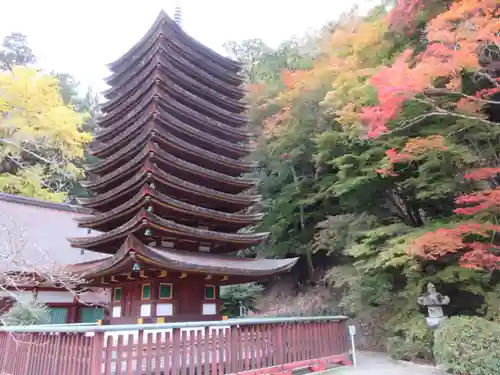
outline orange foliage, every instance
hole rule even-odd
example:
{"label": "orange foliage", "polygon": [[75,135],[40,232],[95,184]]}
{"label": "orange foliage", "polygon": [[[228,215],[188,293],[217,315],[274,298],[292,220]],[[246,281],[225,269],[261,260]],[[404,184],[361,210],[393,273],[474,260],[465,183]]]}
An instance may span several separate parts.
{"label": "orange foliage", "polygon": [[296,71],[284,70],[282,73],[282,81],[287,88],[282,92],[278,96],[276,101],[282,104],[288,104],[299,97],[306,91],[313,90],[323,84],[326,78],[332,69],[327,59],[317,59],[312,68],[307,70],[294,70]]}
{"label": "orange foliage", "polygon": [[[477,70],[479,68],[478,53],[484,47],[486,43],[500,45],[500,21],[497,0],[460,0],[453,3],[447,11],[440,14],[428,23],[427,37],[429,44],[426,51],[413,58],[413,51],[405,51],[395,62],[392,66],[380,69],[372,78],[372,83],[378,90],[379,105],[362,109],[361,117],[367,128],[368,135],[376,138],[387,131],[387,123],[397,117],[404,101],[413,98],[428,89],[433,88],[433,83],[436,78],[448,78],[447,89],[461,94],[460,79],[461,72],[465,69]],[[471,105],[470,100],[474,101],[473,97],[458,103],[459,109],[478,113],[477,105]],[[499,86],[492,89],[489,95],[500,90]],[[482,95],[475,95],[479,100]]]}
{"label": "orange foliage", "polygon": [[396,31],[400,31],[405,28],[409,28],[409,33],[413,32],[414,26],[414,22],[416,17],[424,7],[424,0],[397,0],[395,5],[393,9],[389,12],[388,16],[388,20],[391,30]]}
{"label": "orange foliage", "polygon": [[274,136],[278,135],[282,132],[286,122],[291,116],[291,106],[286,106],[288,107],[283,108],[277,113],[265,119],[262,124],[263,128],[263,132],[264,136]]}
{"label": "orange foliage", "polygon": [[471,171],[464,175],[465,180],[466,179],[478,181],[481,180],[485,180],[496,176],[500,174],[500,168],[480,168],[475,170]]}
{"label": "orange foliage", "polygon": [[455,203],[458,205],[466,205],[466,207],[461,207],[454,210],[455,213],[465,215],[473,215],[477,213],[489,211],[498,212],[500,211],[500,189],[492,189],[473,193],[461,196],[455,199]]}
{"label": "orange foliage", "polygon": [[453,230],[441,228],[433,232],[428,232],[415,240],[411,245],[409,249],[409,254],[430,260],[436,260],[447,254],[458,252],[466,247],[461,234]]}
{"label": "orange foliage", "polygon": [[[466,206],[457,208],[453,212],[463,215],[472,215],[484,212],[491,212],[496,213],[500,211],[500,188],[485,190],[460,196],[455,199],[455,203],[458,205]],[[500,168],[479,168],[464,175],[465,179],[476,181],[490,179],[494,178],[500,174]]]}
{"label": "orange foliage", "polygon": [[386,151],[387,160],[387,164],[385,168],[377,170],[380,174],[391,176],[396,176],[397,174],[393,171],[395,164],[418,160],[427,154],[431,150],[445,151],[449,148],[445,145],[445,141],[442,136],[437,135],[424,138],[414,138],[409,140],[400,152],[393,148]]}
{"label": "orange foliage", "polygon": [[459,258],[459,264],[466,268],[494,270],[500,268],[500,256],[495,255],[500,247],[491,243],[495,235],[500,229],[499,226],[488,224],[469,223],[463,224],[451,229],[441,228],[433,232],[428,232],[415,240],[408,249],[409,254],[427,260],[439,260],[444,256],[456,254]]}

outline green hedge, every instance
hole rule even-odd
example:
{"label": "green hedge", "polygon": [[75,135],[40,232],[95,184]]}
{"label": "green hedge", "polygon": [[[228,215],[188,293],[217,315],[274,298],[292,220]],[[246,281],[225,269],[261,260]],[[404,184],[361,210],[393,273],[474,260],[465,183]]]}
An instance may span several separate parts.
{"label": "green hedge", "polygon": [[462,316],[448,319],[436,332],[434,347],[434,355],[437,363],[443,366],[452,374],[466,375],[500,375],[500,325],[491,322],[479,317],[466,317]]}

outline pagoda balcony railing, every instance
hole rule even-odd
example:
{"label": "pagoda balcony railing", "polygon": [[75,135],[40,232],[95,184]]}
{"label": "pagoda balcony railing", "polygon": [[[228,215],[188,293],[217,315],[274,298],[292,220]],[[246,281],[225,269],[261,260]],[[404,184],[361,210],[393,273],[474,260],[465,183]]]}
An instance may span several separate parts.
{"label": "pagoda balcony railing", "polygon": [[118,325],[73,324],[63,325],[21,326],[0,327],[0,375],[154,375],[179,374],[190,375],[291,373],[296,368],[319,371],[332,367],[351,364],[349,350],[350,346],[345,317],[325,317],[261,318],[234,319],[217,321],[152,324]]}

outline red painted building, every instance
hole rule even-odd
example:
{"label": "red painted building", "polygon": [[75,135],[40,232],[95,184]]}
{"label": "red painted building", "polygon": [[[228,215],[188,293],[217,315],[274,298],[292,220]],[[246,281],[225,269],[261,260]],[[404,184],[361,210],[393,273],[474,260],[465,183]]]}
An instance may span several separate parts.
{"label": "red painted building", "polygon": [[104,114],[99,123],[101,129],[87,151],[101,160],[87,167],[87,180],[81,184],[92,193],[92,197],[78,200],[91,213],[76,217],[79,226],[91,231],[93,235],[75,236],[69,239],[72,247],[101,254],[107,257],[73,265],[72,271],[86,277],[93,285],[113,289],[110,311],[105,322],[116,323],[154,322],[220,319],[219,286],[265,279],[289,270],[298,259],[246,259],[235,257],[237,251],[266,242],[269,233],[255,233],[249,229],[263,217],[252,208],[261,200],[255,193],[256,179],[249,176],[256,164],[246,158],[252,150],[247,118],[245,114],[244,93],[239,63],[217,54],[193,39],[162,11],[151,28],[141,40],[119,59],[108,66],[113,73],[106,81],[112,87],[103,94],[108,100],[102,107]]}
{"label": "red painted building", "polygon": [[65,238],[69,236],[87,236],[87,231],[76,226],[73,219],[89,211],[82,208],[69,205],[42,201],[37,199],[21,197],[0,193],[0,258],[1,276],[6,277],[11,272],[8,280],[2,280],[0,291],[0,314],[5,313],[16,300],[27,301],[35,299],[45,304],[50,308],[51,320],[55,323],[95,322],[103,316],[104,306],[108,303],[106,294],[93,292],[81,294],[77,291],[81,288],[70,289],[62,285],[55,285],[39,277],[54,272],[67,264],[103,258],[101,254],[86,251],[80,252],[71,248]]}

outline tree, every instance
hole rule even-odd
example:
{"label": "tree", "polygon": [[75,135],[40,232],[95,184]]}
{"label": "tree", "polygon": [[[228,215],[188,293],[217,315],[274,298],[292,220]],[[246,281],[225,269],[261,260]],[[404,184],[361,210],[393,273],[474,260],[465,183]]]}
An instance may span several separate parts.
{"label": "tree", "polygon": [[33,300],[26,303],[22,303],[18,301],[11,307],[9,311],[0,316],[0,320],[4,325],[11,326],[37,325],[50,323],[50,314],[47,306],[36,301]]}
{"label": "tree", "polygon": [[250,311],[256,311],[256,299],[261,296],[263,288],[260,284],[251,283],[249,284],[243,284],[221,287],[221,293],[220,297],[221,301],[221,313],[231,318],[240,317],[241,313],[240,307],[242,307]]}
{"label": "tree", "polygon": [[68,179],[73,179],[82,174],[82,170],[76,166],[77,161],[83,157],[83,147],[92,137],[81,129],[86,116],[77,112],[70,106],[64,104],[60,95],[57,79],[52,76],[40,73],[33,69],[25,67],[14,67],[12,71],[0,73],[0,166],[0,190],[6,192],[49,200],[64,201],[69,190]]}
{"label": "tree", "polygon": [[29,46],[25,35],[18,33],[12,33],[4,38],[3,44],[0,48],[0,70],[12,70],[14,66],[23,66],[35,63],[36,61],[36,57]]}

